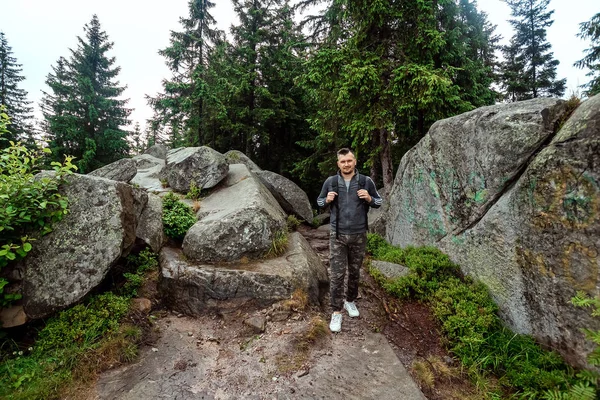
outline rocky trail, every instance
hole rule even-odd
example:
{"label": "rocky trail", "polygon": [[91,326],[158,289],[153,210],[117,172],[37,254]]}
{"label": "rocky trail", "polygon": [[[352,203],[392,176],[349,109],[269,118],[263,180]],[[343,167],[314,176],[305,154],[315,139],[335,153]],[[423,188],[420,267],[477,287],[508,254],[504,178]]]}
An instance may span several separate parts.
{"label": "rocky trail", "polygon": [[[329,315],[328,307],[305,309],[294,299],[265,308],[249,303],[238,309],[208,313],[192,318],[167,311],[158,311],[155,326],[157,339],[143,347],[137,363],[109,371],[100,376],[89,397],[99,399],[363,399],[437,399],[452,398],[432,389],[425,389],[426,397],[407,370],[416,358],[434,355],[450,360],[441,348],[435,327],[426,308],[418,304],[400,305],[387,298],[364,270],[361,277],[360,299],[356,301],[362,316],[352,319],[345,315],[341,333],[331,334],[328,329]],[[328,229],[298,228],[324,262],[328,263]]]}

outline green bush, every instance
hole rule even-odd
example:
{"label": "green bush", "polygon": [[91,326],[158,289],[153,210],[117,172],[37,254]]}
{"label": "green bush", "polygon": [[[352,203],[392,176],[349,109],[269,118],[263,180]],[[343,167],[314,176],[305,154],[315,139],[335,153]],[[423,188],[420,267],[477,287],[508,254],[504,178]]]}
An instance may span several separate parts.
{"label": "green bush", "polygon": [[150,271],[158,269],[158,264],[157,255],[149,249],[144,249],[137,255],[129,255],[126,260],[126,267],[129,272],[125,272],[123,275],[126,280],[120,292],[123,296],[132,297],[137,296],[137,290],[144,284],[145,278],[145,274]]}
{"label": "green bush", "polygon": [[[497,378],[501,388],[512,398],[574,399],[596,399],[596,377],[589,371],[575,373],[556,353],[544,350],[529,336],[514,334],[503,326],[497,314],[498,309],[484,285],[461,276],[458,266],[452,263],[448,256],[431,247],[401,249],[390,245],[377,235],[369,235],[367,249],[374,258],[403,264],[410,269],[410,274],[391,281],[374,271],[374,277],[388,293],[403,298],[412,297],[428,303],[440,323],[450,351],[457,357],[475,379],[492,372]],[[600,333],[596,337],[592,334],[590,338],[600,340]],[[501,393],[489,394],[493,397],[504,395]]]}
{"label": "green bush", "polygon": [[[59,398],[60,390],[73,379],[73,370],[77,369],[85,356],[98,351],[117,336],[129,334],[127,332],[121,333],[119,321],[128,313],[129,299],[109,293],[93,297],[86,303],[77,305],[60,313],[49,320],[47,324],[40,332],[34,345],[26,350],[15,349],[12,355],[6,353],[0,361],[0,399],[50,399]],[[139,335],[128,339],[132,342],[139,339]]]}
{"label": "green bush", "polygon": [[[49,149],[32,150],[20,144],[11,141],[9,147],[0,150],[0,268],[5,267],[10,263],[22,259],[32,250],[35,239],[52,231],[52,224],[62,219],[67,212],[68,204],[67,199],[58,193],[58,189],[64,177],[77,168],[71,163],[72,157],[66,157],[64,164],[54,162],[51,164],[55,172],[54,176],[35,177],[39,170],[44,153],[50,153]],[[6,305],[19,296],[3,294],[3,288],[8,282],[0,277],[0,307]],[[7,115],[0,108],[0,136],[6,133],[6,126],[10,123]]]}
{"label": "green bush", "polygon": [[196,221],[196,218],[191,208],[180,201],[178,197],[172,192],[170,192],[162,199],[163,203],[163,224],[165,233],[167,236],[176,240],[182,240],[189,229]]}

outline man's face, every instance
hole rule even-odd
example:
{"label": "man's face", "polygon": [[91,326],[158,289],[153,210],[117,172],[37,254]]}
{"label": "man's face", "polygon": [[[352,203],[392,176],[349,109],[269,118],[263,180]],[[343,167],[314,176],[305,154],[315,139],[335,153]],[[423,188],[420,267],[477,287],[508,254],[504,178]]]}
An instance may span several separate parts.
{"label": "man's face", "polygon": [[356,160],[354,156],[351,152],[350,152],[345,155],[338,155],[338,159],[337,163],[338,167],[344,175],[353,173],[355,169],[356,165]]}

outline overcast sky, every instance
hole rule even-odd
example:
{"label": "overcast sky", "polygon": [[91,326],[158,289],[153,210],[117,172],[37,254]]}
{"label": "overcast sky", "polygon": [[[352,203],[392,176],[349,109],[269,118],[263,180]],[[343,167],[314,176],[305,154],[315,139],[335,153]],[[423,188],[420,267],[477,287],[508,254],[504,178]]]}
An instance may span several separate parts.
{"label": "overcast sky", "polygon": [[[188,15],[188,0],[70,0],[1,0],[0,31],[4,32],[14,56],[22,66],[22,75],[26,78],[19,87],[26,90],[35,107],[36,115],[40,115],[38,103],[42,96],[42,90],[48,90],[44,82],[47,75],[60,56],[70,57],[69,49],[76,49],[78,36],[84,37],[83,26],[91,20],[93,13],[98,15],[102,28],[115,45],[109,55],[116,57],[116,65],[122,68],[118,78],[121,84],[128,85],[123,97],[130,99],[128,107],[135,108],[130,118],[144,127],[146,119],[153,115],[144,98],[145,94],[153,95],[161,90],[161,79],[170,77],[170,73],[157,51],[168,46],[170,30],[180,30],[179,17]],[[584,76],[587,71],[575,69],[572,64],[583,57],[583,51],[590,45],[575,36],[579,29],[578,24],[589,19],[600,10],[600,0],[552,0],[550,6],[554,11],[554,25],[548,29],[548,38],[555,56],[560,62],[558,69],[558,78],[567,78],[567,96],[590,79]],[[512,29],[506,20],[510,18],[510,8],[500,0],[478,0],[479,8],[488,13],[490,21],[498,26],[497,32],[507,41],[512,35]],[[215,0],[216,6],[212,11],[220,29],[228,31],[231,24],[236,22],[230,0]]]}

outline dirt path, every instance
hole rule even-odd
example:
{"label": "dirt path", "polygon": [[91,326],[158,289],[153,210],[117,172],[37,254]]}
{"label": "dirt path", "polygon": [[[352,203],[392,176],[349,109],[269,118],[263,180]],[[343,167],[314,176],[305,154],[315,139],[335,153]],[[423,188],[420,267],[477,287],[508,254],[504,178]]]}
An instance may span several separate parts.
{"label": "dirt path", "polygon": [[[296,310],[293,305],[279,303],[267,309],[256,308],[251,304],[229,313],[207,314],[195,319],[162,311],[156,325],[160,332],[159,339],[141,351],[138,363],[104,373],[98,381],[94,398],[101,399],[302,399],[314,398],[335,399],[426,399],[406,369],[415,358],[437,352],[443,355],[435,330],[426,309],[418,304],[413,306],[405,318],[390,319],[390,312],[400,315],[406,312],[406,305],[399,306],[385,297],[364,271],[357,304],[361,313],[360,318],[352,319],[345,315],[341,333],[333,334],[328,332],[329,311],[317,309]],[[302,227],[301,231],[324,261],[328,263],[328,231]],[[426,396],[431,399],[442,398],[429,389]],[[259,327],[264,324],[266,328],[261,333]]]}

